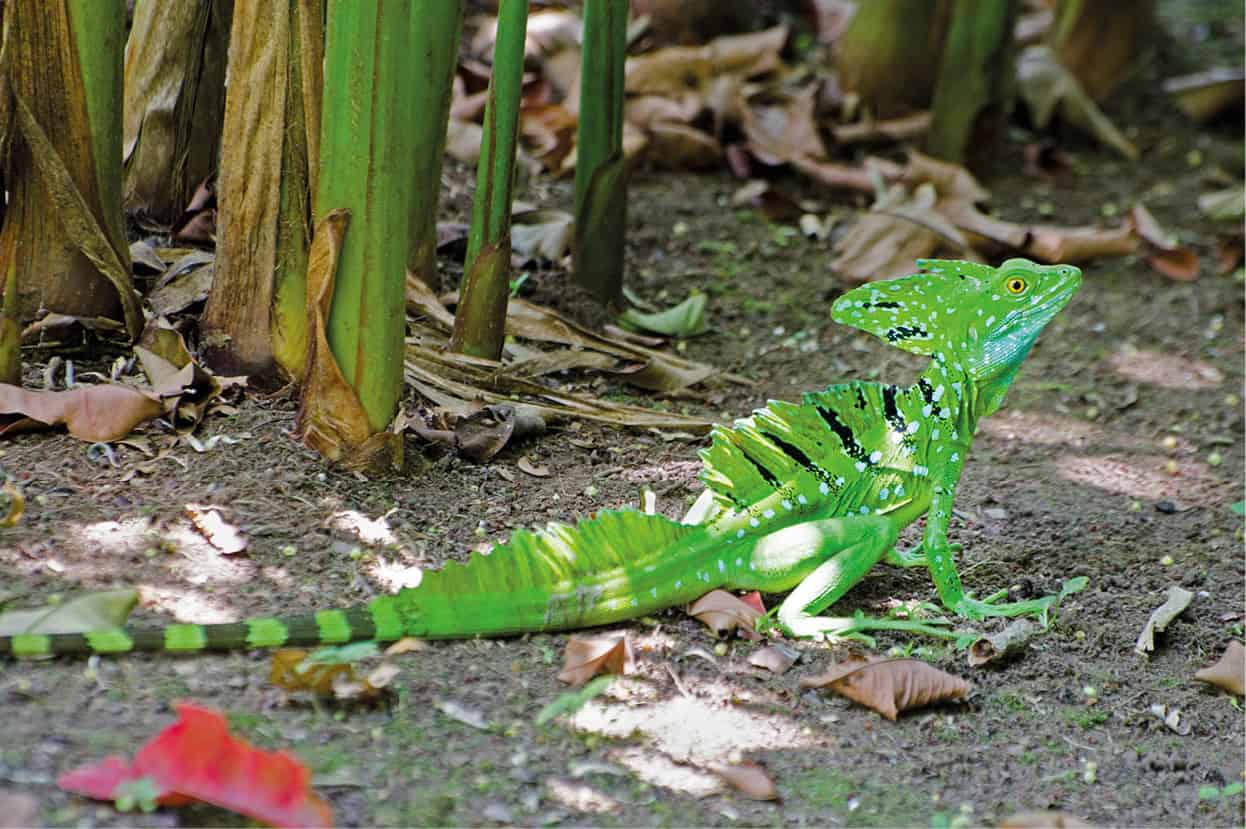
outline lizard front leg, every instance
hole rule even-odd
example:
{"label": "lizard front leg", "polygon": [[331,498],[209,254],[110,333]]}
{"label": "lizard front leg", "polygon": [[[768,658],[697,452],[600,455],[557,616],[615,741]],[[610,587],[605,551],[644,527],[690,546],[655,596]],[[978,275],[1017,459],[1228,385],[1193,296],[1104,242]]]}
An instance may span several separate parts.
{"label": "lizard front leg", "polygon": [[747,573],[739,573],[732,581],[733,587],[774,592],[793,589],[777,611],[779,628],[787,635],[798,638],[818,636],[850,636],[868,630],[898,630],[956,639],[957,633],[911,620],[870,618],[864,616],[830,617],[817,615],[831,606],[862,579],[875,564],[894,547],[897,532],[894,524],[883,516],[853,516],[805,522],[764,536],[753,545]]}
{"label": "lizard front leg", "polygon": [[927,565],[943,606],[963,618],[979,620],[994,616],[1011,617],[1034,614],[1042,616],[1058,602],[1060,597],[1053,595],[1034,600],[998,604],[995,600],[1006,594],[1006,590],[984,600],[974,599],[964,591],[955,565],[954,556],[962,548],[947,542],[947,531],[952,513],[956,482],[959,478],[965,448],[953,450],[944,468],[943,483],[937,484],[927,516],[925,532],[922,543]]}

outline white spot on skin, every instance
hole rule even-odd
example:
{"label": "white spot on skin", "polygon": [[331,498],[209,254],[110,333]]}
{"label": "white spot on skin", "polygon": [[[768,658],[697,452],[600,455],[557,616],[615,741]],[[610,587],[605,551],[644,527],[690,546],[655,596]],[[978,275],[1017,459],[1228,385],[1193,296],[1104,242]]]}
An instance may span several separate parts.
{"label": "white spot on skin", "polygon": [[763,513],[763,517],[769,519],[774,517],[775,513],[773,509],[766,509]]}
{"label": "white spot on skin", "polygon": [[821,482],[819,485],[819,489],[820,493],[824,495],[829,494],[830,488],[826,482]]}
{"label": "white spot on skin", "polygon": [[742,565],[743,564],[742,559],[737,557],[735,560],[735,564],[737,567]]}
{"label": "white spot on skin", "polygon": [[869,455],[869,459],[870,463],[875,464],[879,463],[881,459],[882,455],[881,451],[876,450]]}
{"label": "white spot on skin", "polygon": [[941,433],[941,429],[936,428],[932,430],[931,437],[932,440],[938,440]]}
{"label": "white spot on skin", "polygon": [[738,529],[736,535],[737,538],[743,538],[746,534],[744,529]]}
{"label": "white spot on skin", "polygon": [[913,475],[919,477],[923,477],[927,475],[929,471],[927,466],[920,465],[915,465],[912,471]]}
{"label": "white spot on skin", "polygon": [[902,484],[898,484],[895,489],[895,496],[898,498],[904,496],[904,489]]}
{"label": "white spot on skin", "polygon": [[866,466],[865,462],[858,461],[855,463],[855,467],[858,472],[862,472],[865,470]]}
{"label": "white spot on skin", "polygon": [[725,573],[726,566],[724,560],[718,559],[717,566],[720,573]]}
{"label": "white spot on skin", "polygon": [[924,405],[921,411],[923,417],[928,419],[931,415],[932,411],[932,407],[929,405]]}
{"label": "white spot on skin", "polygon": [[869,510],[869,506],[863,505],[859,509],[859,513],[863,515],[868,514]]}
{"label": "white spot on skin", "polygon": [[941,384],[935,388],[932,395],[932,402],[939,402],[944,394],[945,392],[945,387]]}
{"label": "white spot on skin", "polygon": [[844,477],[840,476],[835,479],[835,486],[842,488],[846,482]]}
{"label": "white spot on skin", "polygon": [[919,431],[920,426],[920,422],[916,421],[909,423],[906,429],[907,434],[911,435]]}
{"label": "white spot on skin", "polygon": [[988,328],[994,324],[996,318],[993,314],[985,320],[985,324]]}
{"label": "white spot on skin", "polygon": [[651,596],[656,599],[658,594],[657,595],[657,590],[656,588],[652,588],[650,592],[651,592]]}
{"label": "white spot on skin", "polygon": [[891,492],[889,488],[884,487],[879,494],[880,499],[886,499],[890,497]]}
{"label": "white spot on skin", "polygon": [[786,510],[792,510],[793,506],[790,500],[784,499],[781,503],[782,507]]}
{"label": "white spot on skin", "polygon": [[952,462],[957,462],[959,459],[959,453],[957,452],[953,452],[950,458],[951,463]]}
{"label": "white spot on skin", "polygon": [[678,589],[682,587],[682,581],[680,580],[676,580],[675,584],[675,588]]}
{"label": "white spot on skin", "polygon": [[798,503],[805,506],[808,502],[806,497],[804,494],[800,494],[797,498]]}
{"label": "white spot on skin", "polygon": [[759,527],[760,521],[756,518],[750,518],[748,523],[751,527],[755,528]]}

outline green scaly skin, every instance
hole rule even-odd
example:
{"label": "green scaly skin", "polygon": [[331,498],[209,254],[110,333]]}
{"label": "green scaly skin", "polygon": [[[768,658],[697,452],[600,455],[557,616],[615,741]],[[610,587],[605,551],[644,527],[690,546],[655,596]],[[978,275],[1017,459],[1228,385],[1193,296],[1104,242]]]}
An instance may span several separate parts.
{"label": "green scaly skin", "polygon": [[[716,427],[710,447],[703,450],[705,495],[687,524],[637,512],[602,512],[573,526],[554,524],[539,532],[519,531],[489,554],[425,574],[421,584],[350,610],[327,610],[303,617],[258,619],[223,625],[174,624],[161,628],[115,628],[84,633],[0,636],[0,655],[37,656],[60,653],[176,652],[393,640],[404,637],[459,638],[573,629],[613,623],[692,601],[715,587],[789,594],[777,611],[777,626],[789,636],[858,635],[867,630],[892,628],[953,637],[948,630],[905,620],[821,616],[881,559],[899,566],[928,566],[943,607],[965,619],[1047,613],[1058,597],[1003,604],[971,598],[962,588],[947,535],[954,494],[979,418],[995,412],[1039,332],[1069,301],[1082,281],[1078,268],[1012,259],[995,268],[965,261],[919,260],[923,273],[853,289],[833,303],[834,320],[870,332],[900,348],[932,358],[916,383],[908,388],[856,381],[805,395],[801,404],[774,402],[731,427]],[[924,514],[927,519],[920,549],[903,553],[894,548],[898,531]]]}

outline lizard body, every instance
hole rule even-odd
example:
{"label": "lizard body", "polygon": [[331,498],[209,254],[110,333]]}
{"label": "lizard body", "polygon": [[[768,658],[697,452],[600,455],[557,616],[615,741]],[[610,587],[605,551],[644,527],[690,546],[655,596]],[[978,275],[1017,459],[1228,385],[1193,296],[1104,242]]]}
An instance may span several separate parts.
{"label": "lizard body", "polygon": [[[540,532],[521,530],[486,554],[424,574],[421,583],[355,608],[288,618],[262,618],[221,625],[188,624],[0,637],[0,654],[107,653],[134,651],[191,651],[393,640],[404,637],[453,638],[573,629],[613,623],[691,601],[716,587],[790,593],[777,612],[778,627],[790,636],[843,635],[888,628],[950,636],[947,631],[911,621],[820,616],[882,559],[900,566],[928,566],[943,607],[967,619],[1044,613],[1057,597],[1003,604],[974,599],[963,592],[947,537],[953,497],[979,419],[997,410],[1015,374],[1043,327],[1066,305],[1081,283],[1078,268],[1012,259],[997,268],[952,260],[920,260],[924,273],[853,289],[833,303],[834,320],[868,331],[898,347],[932,358],[915,384],[905,388],[856,380],[804,395],[800,404],[774,401],[731,427],[715,427],[710,446],[701,452],[706,491],[686,523],[633,511],[604,511],[573,526],[552,524]],[[899,530],[926,514],[924,537],[918,551],[901,552],[894,547]]]}

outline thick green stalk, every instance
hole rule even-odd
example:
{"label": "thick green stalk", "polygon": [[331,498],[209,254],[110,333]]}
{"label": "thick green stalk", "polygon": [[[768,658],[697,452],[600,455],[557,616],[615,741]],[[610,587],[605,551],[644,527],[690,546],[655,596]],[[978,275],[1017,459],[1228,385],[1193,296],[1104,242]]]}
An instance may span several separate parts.
{"label": "thick green stalk", "polygon": [[421,102],[428,101],[427,87],[444,79],[427,71],[425,46],[435,15],[419,0],[389,0],[379,3],[361,3],[354,0],[328,0],[320,171],[313,209],[317,223],[336,208],[351,211],[350,229],[343,242],[327,329],[328,342],[343,377],[355,391],[374,433],[383,430],[394,416],[401,391],[405,316],[404,295],[419,151],[428,152],[411,140],[421,132]]}
{"label": "thick green stalk", "polygon": [[512,196],[521,97],[528,0],[500,0],[498,32],[484,118],[484,127],[463,281],[450,346],[452,350],[496,361],[501,355],[509,290],[510,229]]}
{"label": "thick green stalk", "polygon": [[926,149],[931,155],[957,163],[963,163],[966,149],[975,134],[990,137],[1001,133],[1004,118],[1011,108],[1014,76],[1012,34],[1016,13],[1015,0],[955,0],[933,98],[931,127],[926,140]]}
{"label": "thick green stalk", "polygon": [[429,285],[438,285],[436,255],[436,222],[441,183],[441,173],[463,15],[463,0],[417,0],[414,4],[417,17],[413,22],[412,41],[407,60],[413,64],[414,76],[402,91],[412,98],[417,117],[405,138],[414,173],[408,265],[411,271]]}
{"label": "thick green stalk", "polygon": [[622,151],[624,68],[626,54],[627,0],[586,0],[584,12],[583,56],[581,66],[581,91],[576,151],[574,269],[576,281],[604,303],[618,304],[622,296],[623,264],[623,245],[626,227],[626,173]]}

